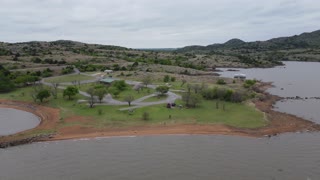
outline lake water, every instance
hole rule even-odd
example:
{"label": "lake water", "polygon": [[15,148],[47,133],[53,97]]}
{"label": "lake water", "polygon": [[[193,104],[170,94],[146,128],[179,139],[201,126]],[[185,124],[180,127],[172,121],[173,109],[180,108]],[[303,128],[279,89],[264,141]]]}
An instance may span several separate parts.
{"label": "lake water", "polygon": [[279,102],[275,105],[275,109],[279,111],[284,112],[298,116],[315,122],[320,124],[320,100],[312,99],[308,99],[315,97],[320,97],[320,63],[308,62],[284,62],[286,66],[281,66],[273,68],[262,69],[258,68],[248,69],[234,69],[239,71],[237,72],[227,71],[226,72],[227,68],[220,68],[224,71],[219,74],[224,77],[232,77],[236,74],[241,73],[246,74],[248,79],[254,79],[261,80],[265,82],[273,82],[274,87],[267,90],[272,94],[277,95],[283,97],[294,97],[298,96],[304,99],[302,100],[287,100]]}
{"label": "lake water", "polygon": [[250,138],[212,135],[208,136],[200,135],[196,136],[188,135],[136,137],[120,137],[86,140],[76,140],[34,144],[14,147],[0,151],[0,179],[16,179],[31,180],[44,179],[48,180],[55,179],[65,179],[88,180],[97,179],[120,180],[124,179],[137,180],[161,180],[165,179],[184,180],[210,180],[214,179],[241,180],[320,180],[320,133],[316,134],[287,134],[271,138]]}
{"label": "lake water", "polygon": [[13,134],[33,128],[39,125],[40,122],[39,117],[31,113],[24,111],[8,108],[0,108],[0,136],[9,135]]}
{"label": "lake water", "polygon": [[[162,180],[166,179],[183,180],[225,180],[320,180],[320,133],[290,133],[270,138],[253,138],[211,135],[177,135],[138,137],[123,137],[101,138],[86,140],[74,140],[54,142],[37,143],[5,149],[0,149],[0,179],[9,180],[68,179],[85,180],[105,179],[112,180]],[[242,70],[250,77],[275,82],[276,87],[269,90],[275,94],[285,96],[299,96],[304,97],[319,96],[319,85],[318,81],[320,64],[316,63],[298,63],[286,62],[286,68],[278,67],[271,69],[260,69]],[[293,100],[278,103],[277,107],[282,111],[287,111],[293,114],[303,115],[319,123],[319,100],[312,99],[303,101]],[[226,72],[225,76],[229,73],[233,76],[234,72]],[[304,78],[300,77],[301,73]]]}

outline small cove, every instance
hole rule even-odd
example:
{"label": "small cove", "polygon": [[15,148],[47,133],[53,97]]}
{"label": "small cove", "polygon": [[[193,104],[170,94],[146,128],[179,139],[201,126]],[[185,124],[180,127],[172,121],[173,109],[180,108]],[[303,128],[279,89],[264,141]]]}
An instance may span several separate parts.
{"label": "small cove", "polygon": [[0,108],[0,136],[12,135],[13,134],[34,128],[39,125],[40,121],[39,117],[31,113],[25,111],[9,108]]}

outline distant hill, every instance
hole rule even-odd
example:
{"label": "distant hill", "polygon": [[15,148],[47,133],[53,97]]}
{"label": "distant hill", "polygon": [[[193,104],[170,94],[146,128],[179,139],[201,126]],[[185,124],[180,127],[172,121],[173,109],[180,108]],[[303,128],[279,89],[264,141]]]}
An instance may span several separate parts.
{"label": "distant hill", "polygon": [[104,50],[127,50],[127,48],[116,46],[107,45],[89,44],[74,41],[66,40],[59,40],[50,42],[42,41],[21,42],[17,43],[10,43],[0,42],[0,55],[11,55],[19,53],[20,54],[35,55],[49,53],[47,52],[59,50],[65,51],[69,51],[77,53],[77,52],[81,52],[85,54],[92,54],[95,50],[99,49]]}
{"label": "distant hill", "polygon": [[177,52],[206,52],[220,50],[234,50],[241,49],[261,51],[284,50],[296,49],[305,48],[320,48],[320,30],[309,33],[304,33],[300,35],[297,35],[289,37],[283,37],[271,39],[267,41],[245,42],[239,39],[232,39],[222,44],[214,44],[206,46],[189,46],[182,48],[178,49]]}

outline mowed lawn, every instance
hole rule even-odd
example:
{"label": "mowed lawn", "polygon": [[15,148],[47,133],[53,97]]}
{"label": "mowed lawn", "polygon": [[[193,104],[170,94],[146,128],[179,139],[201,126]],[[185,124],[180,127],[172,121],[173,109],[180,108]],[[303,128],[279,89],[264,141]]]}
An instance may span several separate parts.
{"label": "mowed lawn", "polygon": [[[129,106],[99,106],[97,103],[94,108],[90,108],[85,104],[78,104],[76,103],[78,99],[87,99],[79,94],[72,100],[67,100],[62,97],[62,92],[60,92],[57,99],[50,98],[47,102],[43,103],[43,105],[61,109],[61,119],[60,126],[71,126],[75,124],[79,125],[97,127],[103,128],[104,127],[132,126],[139,125],[158,125],[166,123],[167,124],[185,123],[210,124],[223,124],[243,128],[255,128],[264,126],[268,124],[264,117],[264,114],[253,107],[246,104],[234,103],[229,103],[225,102],[225,110],[222,109],[222,102],[220,102],[220,108],[216,110],[216,101],[204,101],[196,108],[178,108],[168,109],[165,104],[146,107],[135,109],[133,113],[129,113],[128,111],[121,111],[118,109]],[[33,90],[30,88],[25,88],[19,89],[10,93],[0,94],[0,99],[7,99],[27,101],[33,102],[30,95]],[[67,118],[73,116],[84,116],[91,120],[88,122],[82,123],[73,122],[71,125],[64,121]],[[145,112],[149,114],[150,120],[143,120],[142,116]],[[184,105],[180,100],[175,103]]]}
{"label": "mowed lawn", "polygon": [[94,77],[78,74],[72,74],[74,75],[69,75],[54,77],[46,79],[45,81],[49,83],[61,83],[77,81],[92,80],[96,79]]}

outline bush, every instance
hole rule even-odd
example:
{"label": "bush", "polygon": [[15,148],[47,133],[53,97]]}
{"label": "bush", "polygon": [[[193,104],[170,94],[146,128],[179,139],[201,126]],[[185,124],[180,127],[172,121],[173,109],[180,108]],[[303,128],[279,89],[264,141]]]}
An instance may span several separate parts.
{"label": "bush", "polygon": [[103,110],[102,109],[98,109],[98,111],[97,109],[98,115],[102,115],[103,114]]}
{"label": "bush", "polygon": [[118,89],[119,91],[123,91],[126,90],[127,86],[127,85],[124,80],[118,80],[120,81],[116,81],[112,83],[112,87],[114,87]]}
{"label": "bush", "polygon": [[243,86],[246,88],[249,88],[256,84],[256,80],[247,80],[245,81]]}
{"label": "bush", "polygon": [[245,98],[244,99],[244,94],[238,92],[234,92],[231,97],[231,101],[237,103],[238,103],[242,102]]}
{"label": "bush", "polygon": [[165,75],[163,81],[165,82],[169,82],[170,80],[170,76],[169,75]]}
{"label": "bush", "polygon": [[144,112],[142,115],[142,120],[147,121],[151,120],[150,119],[150,114],[148,112]]}
{"label": "bush", "polygon": [[225,85],[227,83],[222,79],[218,79],[217,82],[217,84],[221,85]]}

